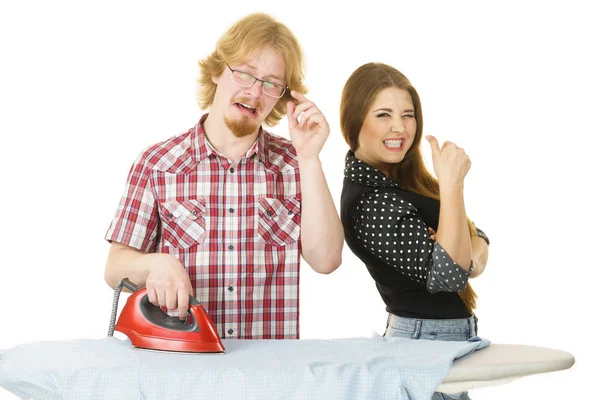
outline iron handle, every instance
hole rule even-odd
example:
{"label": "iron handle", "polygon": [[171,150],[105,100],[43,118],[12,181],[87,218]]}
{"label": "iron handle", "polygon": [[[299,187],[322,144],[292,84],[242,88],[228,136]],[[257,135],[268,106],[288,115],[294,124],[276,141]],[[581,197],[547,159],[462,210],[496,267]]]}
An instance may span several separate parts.
{"label": "iron handle", "polygon": [[[139,287],[132,282],[127,278],[124,278],[121,282],[122,286],[126,287],[128,289],[133,292],[134,292],[138,290],[142,288],[140,287]],[[200,304],[194,297],[190,295],[189,298],[189,305],[192,306],[196,306]]]}

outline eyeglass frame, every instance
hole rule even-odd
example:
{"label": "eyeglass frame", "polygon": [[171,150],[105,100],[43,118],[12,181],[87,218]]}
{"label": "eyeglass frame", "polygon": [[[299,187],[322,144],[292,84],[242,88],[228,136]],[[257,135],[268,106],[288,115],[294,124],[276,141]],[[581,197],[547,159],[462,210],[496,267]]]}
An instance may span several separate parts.
{"label": "eyeglass frame", "polygon": [[[224,63],[229,69],[232,73],[232,79],[235,84],[241,87],[248,88],[252,87],[257,81],[261,82],[261,90],[263,94],[272,98],[276,98],[280,99],[285,95],[286,91],[290,90],[289,87],[270,81],[260,79],[245,71],[238,70],[232,69],[228,63]],[[251,77],[253,80],[251,84],[247,86],[241,85],[234,80],[233,77],[233,72],[237,72],[245,74]],[[280,96],[274,96],[269,94],[264,91],[264,83],[268,83],[274,85],[278,87],[283,88],[283,90]]]}

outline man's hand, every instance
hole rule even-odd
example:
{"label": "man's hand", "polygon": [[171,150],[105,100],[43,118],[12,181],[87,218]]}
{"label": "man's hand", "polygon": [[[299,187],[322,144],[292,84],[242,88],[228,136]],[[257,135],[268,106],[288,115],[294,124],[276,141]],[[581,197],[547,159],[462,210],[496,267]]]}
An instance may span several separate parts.
{"label": "man's hand", "polygon": [[187,272],[178,259],[168,254],[160,253],[153,253],[146,256],[147,260],[150,264],[150,272],[146,281],[146,287],[149,301],[153,304],[158,306],[165,307],[169,310],[178,310],[179,318],[183,320],[187,318],[187,313],[189,305],[189,297],[193,292],[190,280]]}
{"label": "man's hand", "polygon": [[291,91],[292,97],[298,100],[299,104],[295,105],[291,102],[287,102],[287,112],[290,135],[292,143],[295,148],[299,158],[308,159],[318,156],[330,132],[329,126],[324,116],[314,103],[310,101],[300,93],[295,91]]}

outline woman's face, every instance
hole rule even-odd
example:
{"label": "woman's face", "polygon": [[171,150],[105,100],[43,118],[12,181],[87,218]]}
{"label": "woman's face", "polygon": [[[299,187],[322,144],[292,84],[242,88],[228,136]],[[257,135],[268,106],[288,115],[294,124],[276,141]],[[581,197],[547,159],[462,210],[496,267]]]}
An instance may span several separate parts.
{"label": "woman's face", "polygon": [[387,174],[392,164],[402,161],[410,147],[413,143],[417,128],[414,108],[410,94],[406,90],[395,87],[390,87],[383,90],[377,95],[364,120],[358,139],[358,147],[355,153],[356,157]]}

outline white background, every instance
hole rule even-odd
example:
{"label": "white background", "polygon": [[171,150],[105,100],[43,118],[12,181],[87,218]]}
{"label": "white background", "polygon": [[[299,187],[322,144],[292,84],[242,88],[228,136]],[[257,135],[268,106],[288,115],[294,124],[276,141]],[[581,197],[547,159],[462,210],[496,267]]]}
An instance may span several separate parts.
{"label": "white background", "polygon": [[[212,52],[217,38],[234,22],[252,11],[268,12],[292,28],[305,51],[308,97],[316,102],[331,123],[331,135],[320,157],[337,206],[341,190],[346,145],[339,130],[339,103],[342,86],[353,70],[365,62],[378,61],[393,65],[408,76],[421,95],[425,119],[424,132],[463,145],[473,162],[466,183],[467,214],[488,233],[492,243],[487,271],[472,283],[479,295],[480,335],[495,342],[547,346],[574,353],[577,362],[570,370],[525,378],[503,386],[472,391],[473,399],[532,398],[556,399],[590,397],[600,355],[597,344],[598,269],[597,244],[597,191],[600,78],[598,13],[584,2],[422,2],[408,1],[341,3],[334,7],[327,2],[237,1],[208,2],[198,1],[104,1],[2,2],[0,9],[0,222],[0,350],[31,341],[104,337],[108,326],[113,291],[102,280],[108,245],[103,238],[117,205],[131,164],[142,148],[189,129],[202,115],[195,102],[197,61]],[[384,332],[385,308],[365,268],[345,247],[343,265],[334,274],[319,276],[303,263],[301,277],[301,338],[363,337]],[[272,132],[289,137],[285,121]]]}

